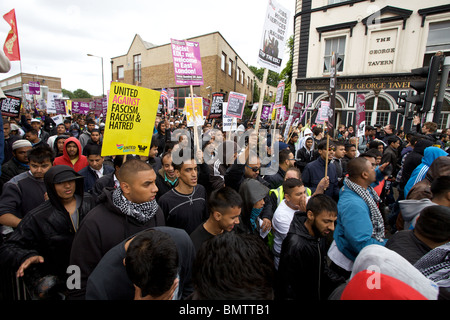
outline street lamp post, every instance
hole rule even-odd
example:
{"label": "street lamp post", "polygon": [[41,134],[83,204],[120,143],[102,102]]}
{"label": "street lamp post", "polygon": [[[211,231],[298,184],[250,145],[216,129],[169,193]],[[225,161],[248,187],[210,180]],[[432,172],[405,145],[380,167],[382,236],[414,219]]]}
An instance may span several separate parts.
{"label": "street lamp post", "polygon": [[102,73],[102,98],[106,97],[105,96],[104,91],[104,78],[103,61],[103,57],[96,56],[91,54],[87,54],[87,56],[100,58],[101,59]]}

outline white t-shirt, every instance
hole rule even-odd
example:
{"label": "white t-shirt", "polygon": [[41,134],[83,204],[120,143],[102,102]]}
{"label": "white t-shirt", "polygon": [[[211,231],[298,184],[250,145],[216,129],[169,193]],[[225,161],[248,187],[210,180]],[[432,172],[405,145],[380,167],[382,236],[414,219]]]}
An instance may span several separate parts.
{"label": "white t-shirt", "polygon": [[275,258],[274,260],[276,269],[278,269],[279,260],[279,256],[281,251],[281,247],[282,243],[286,236],[288,232],[293,218],[296,211],[287,206],[286,201],[287,200],[283,200],[277,208],[273,216],[272,222],[272,226],[274,238],[274,242],[273,249],[275,254]]}

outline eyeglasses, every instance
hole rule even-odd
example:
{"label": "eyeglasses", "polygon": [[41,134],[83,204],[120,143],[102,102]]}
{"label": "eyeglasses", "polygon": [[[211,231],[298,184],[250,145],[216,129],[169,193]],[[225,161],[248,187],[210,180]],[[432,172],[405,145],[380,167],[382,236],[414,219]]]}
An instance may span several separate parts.
{"label": "eyeglasses", "polygon": [[252,171],[256,173],[256,172],[260,171],[260,167],[251,167],[247,165],[245,166],[249,168],[252,170]]}

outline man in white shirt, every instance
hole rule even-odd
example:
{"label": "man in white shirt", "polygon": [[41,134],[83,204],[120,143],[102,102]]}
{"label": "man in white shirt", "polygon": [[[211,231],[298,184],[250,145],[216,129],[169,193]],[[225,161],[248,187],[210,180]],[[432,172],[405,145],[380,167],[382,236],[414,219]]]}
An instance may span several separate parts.
{"label": "man in white shirt", "polygon": [[305,212],[307,200],[306,189],[301,180],[293,178],[290,178],[283,182],[283,189],[285,194],[285,198],[276,209],[272,220],[272,224],[274,239],[273,249],[275,266],[278,270],[279,259],[282,243],[288,232],[294,215],[298,211]]}

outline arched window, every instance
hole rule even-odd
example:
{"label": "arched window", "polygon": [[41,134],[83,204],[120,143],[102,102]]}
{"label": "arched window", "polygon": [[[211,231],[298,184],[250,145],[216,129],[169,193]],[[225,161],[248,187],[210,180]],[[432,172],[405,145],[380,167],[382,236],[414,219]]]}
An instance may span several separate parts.
{"label": "arched window", "polygon": [[372,96],[366,100],[365,106],[366,110],[366,124],[372,125],[379,124],[383,126],[389,124],[391,114],[391,110],[389,101],[382,96],[374,97]]}

